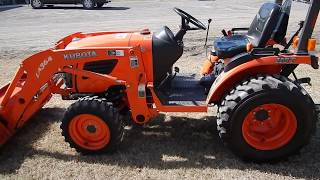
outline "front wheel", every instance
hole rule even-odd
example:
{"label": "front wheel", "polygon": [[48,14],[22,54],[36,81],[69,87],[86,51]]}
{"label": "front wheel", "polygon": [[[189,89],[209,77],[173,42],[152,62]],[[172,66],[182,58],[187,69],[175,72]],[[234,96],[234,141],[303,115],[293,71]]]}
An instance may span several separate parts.
{"label": "front wheel", "polygon": [[37,9],[39,9],[43,7],[43,3],[42,0],[31,0],[30,3],[32,7],[32,8]]}
{"label": "front wheel", "polygon": [[71,147],[76,149],[79,152],[83,154],[88,154],[105,153],[112,152],[116,150],[118,146],[122,141],[124,133],[124,124],[120,115],[119,114],[118,110],[113,107],[111,103],[106,102],[102,99],[90,98],[83,98],[71,105],[66,112],[63,118],[61,126],[62,131],[62,135],[65,137],[65,141],[69,143]]}
{"label": "front wheel", "polygon": [[95,2],[92,0],[83,0],[83,4],[82,2],[83,6],[83,8],[86,9],[93,9],[95,5]]}
{"label": "front wheel", "polygon": [[259,76],[246,81],[232,89],[223,100],[218,110],[218,118],[217,122],[219,135],[224,143],[231,148],[232,151],[243,159],[259,162],[276,161],[280,160],[296,153],[307,143],[315,127],[316,120],[315,111],[315,106],[311,98],[303,88],[285,77],[279,76]]}

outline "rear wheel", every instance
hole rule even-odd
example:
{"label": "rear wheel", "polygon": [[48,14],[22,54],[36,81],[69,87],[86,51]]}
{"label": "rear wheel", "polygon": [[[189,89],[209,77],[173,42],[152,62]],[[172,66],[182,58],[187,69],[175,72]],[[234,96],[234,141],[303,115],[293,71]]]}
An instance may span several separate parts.
{"label": "rear wheel", "polygon": [[104,7],[102,6],[106,3],[100,3],[102,2],[98,3],[100,2],[96,3],[96,7],[99,8]]}
{"label": "rear wheel", "polygon": [[315,113],[315,106],[311,98],[303,88],[284,77],[278,76],[258,76],[242,83],[234,88],[224,99],[219,107],[217,124],[218,126],[219,135],[224,143],[229,146],[234,153],[246,160],[261,162],[280,160],[296,153],[307,143],[315,127],[316,118]]}
{"label": "rear wheel", "polygon": [[42,0],[31,0],[31,2],[30,2],[32,7],[35,9],[39,9],[43,7],[43,3]]}
{"label": "rear wheel", "polygon": [[116,150],[118,146],[121,142],[123,138],[124,130],[124,126],[122,121],[117,110],[113,108],[112,104],[106,102],[100,99],[90,98],[83,98],[78,101],[70,106],[66,112],[63,119],[61,124],[62,134],[65,138],[66,142],[68,142],[72,148],[74,148],[79,152],[85,154],[101,153],[108,152],[112,152]]}

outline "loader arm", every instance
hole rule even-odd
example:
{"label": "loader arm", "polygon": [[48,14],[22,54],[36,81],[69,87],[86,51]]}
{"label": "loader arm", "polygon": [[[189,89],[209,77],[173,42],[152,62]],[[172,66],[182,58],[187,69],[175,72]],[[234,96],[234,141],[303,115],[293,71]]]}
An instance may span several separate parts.
{"label": "loader arm", "polygon": [[[12,81],[4,86],[0,90],[0,145],[4,144],[11,136],[29,120],[31,116],[45,105],[51,98],[53,94],[69,95],[69,94],[77,91],[74,87],[70,88],[66,87],[62,74],[66,73],[79,76],[79,77],[84,76],[92,79],[92,82],[96,81],[105,82],[105,86],[104,90],[113,85],[125,85],[125,82],[109,75],[101,74],[77,69],[77,64],[81,61],[82,63],[86,61],[98,61],[106,58],[106,49],[113,49],[111,48],[106,48],[72,49],[74,50],[63,49],[68,42],[69,41],[60,41],[54,49],[49,49],[36,54],[24,60],[21,64]],[[123,48],[116,48],[122,50],[126,53],[129,53],[130,47]]]}

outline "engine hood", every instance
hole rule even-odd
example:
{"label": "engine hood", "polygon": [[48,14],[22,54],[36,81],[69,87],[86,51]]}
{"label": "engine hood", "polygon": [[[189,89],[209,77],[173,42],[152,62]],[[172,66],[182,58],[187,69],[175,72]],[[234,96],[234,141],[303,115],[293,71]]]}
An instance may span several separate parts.
{"label": "engine hood", "polygon": [[137,32],[131,32],[129,33],[119,33],[105,34],[92,36],[88,35],[87,37],[83,38],[77,38],[72,40],[72,42],[67,45],[65,49],[76,49],[94,47],[125,47],[136,46],[140,44],[145,40],[147,40],[150,38],[145,38],[141,33]]}

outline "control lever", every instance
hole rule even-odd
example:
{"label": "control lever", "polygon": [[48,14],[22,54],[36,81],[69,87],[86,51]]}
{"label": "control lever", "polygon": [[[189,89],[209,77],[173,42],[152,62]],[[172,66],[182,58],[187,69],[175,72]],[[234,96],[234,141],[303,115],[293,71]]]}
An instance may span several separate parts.
{"label": "control lever", "polygon": [[179,67],[174,67],[174,72],[175,72],[171,79],[172,81],[180,71]]}
{"label": "control lever", "polygon": [[208,19],[208,23],[207,30],[205,43],[204,47],[206,48],[207,44],[209,31],[210,27],[210,23],[212,22],[212,19]]}
{"label": "control lever", "polygon": [[300,21],[298,25],[299,25],[299,28],[292,37],[289,41],[284,48],[286,50],[290,47],[293,42],[295,37],[299,34],[302,29],[304,25],[304,21]]}
{"label": "control lever", "polygon": [[228,36],[228,35],[225,29],[224,29],[221,31],[222,33],[225,37]]}
{"label": "control lever", "polygon": [[305,77],[307,78],[301,78],[296,80],[295,82],[301,85],[302,84],[309,84],[307,85],[312,86],[311,82],[311,78],[309,77]]}
{"label": "control lever", "polygon": [[307,85],[312,86],[311,82],[311,78],[310,77],[300,78],[298,79],[294,71],[293,70],[292,74],[294,77],[295,81],[293,81],[301,85],[302,84],[309,84]]}
{"label": "control lever", "polygon": [[174,67],[174,69],[175,73],[179,73],[180,71],[179,67]]}
{"label": "control lever", "polygon": [[180,71],[179,67],[174,67],[174,72],[173,76],[172,73],[168,73],[165,79],[159,84],[158,88],[160,89],[166,82],[170,82],[176,77],[177,73],[181,72]]}

